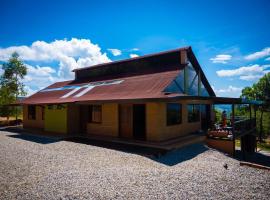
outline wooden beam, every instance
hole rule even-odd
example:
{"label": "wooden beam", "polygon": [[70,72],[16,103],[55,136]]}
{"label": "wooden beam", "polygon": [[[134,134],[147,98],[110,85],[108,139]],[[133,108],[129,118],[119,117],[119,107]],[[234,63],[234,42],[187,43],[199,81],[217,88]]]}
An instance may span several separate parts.
{"label": "wooden beam", "polygon": [[233,149],[234,147],[233,152],[233,157],[235,154],[235,104],[232,104],[232,111],[231,122],[232,128],[233,142]]}

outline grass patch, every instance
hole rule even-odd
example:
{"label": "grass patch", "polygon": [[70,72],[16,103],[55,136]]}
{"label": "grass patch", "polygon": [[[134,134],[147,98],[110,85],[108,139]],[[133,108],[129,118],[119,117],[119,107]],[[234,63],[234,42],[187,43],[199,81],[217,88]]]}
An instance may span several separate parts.
{"label": "grass patch", "polygon": [[264,151],[270,152],[270,145],[269,141],[267,141],[263,143],[257,143],[257,148],[258,148]]}
{"label": "grass patch", "polygon": [[[257,144],[257,148],[262,150],[265,151],[270,152],[270,139],[266,139],[264,142],[260,143],[258,142]],[[239,139],[238,139],[236,140],[235,141],[235,146],[237,147],[241,147],[241,143]]]}

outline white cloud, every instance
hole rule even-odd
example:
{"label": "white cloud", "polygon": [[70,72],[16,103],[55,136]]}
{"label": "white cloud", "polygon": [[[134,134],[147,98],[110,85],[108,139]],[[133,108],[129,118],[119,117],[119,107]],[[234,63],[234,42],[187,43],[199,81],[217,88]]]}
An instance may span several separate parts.
{"label": "white cloud", "polygon": [[254,60],[262,58],[270,55],[270,47],[266,47],[268,48],[265,48],[260,51],[250,54],[246,56],[245,57],[246,60]]}
{"label": "white cloud", "polygon": [[213,58],[210,58],[210,60],[214,63],[219,63],[226,64],[227,62],[227,61],[231,60],[232,56],[231,55],[223,54],[219,54],[221,55],[217,55]]}
{"label": "white cloud", "polygon": [[269,57],[264,60],[269,61],[270,61],[270,57]]}
{"label": "white cloud", "polygon": [[[93,44],[90,40],[86,39],[81,39],[73,38],[70,40],[56,40],[52,42],[38,41],[33,42],[30,46],[22,45],[24,46],[13,46],[5,48],[0,48],[0,61],[6,61],[10,58],[11,54],[15,51],[19,54],[21,59],[26,63],[30,62],[31,66],[27,64],[28,72],[24,82],[28,91],[32,92],[32,91],[41,89],[55,82],[74,78],[73,69],[83,67],[89,66],[112,61],[107,57],[106,53],[102,53],[100,48],[97,44]],[[37,65],[33,66],[35,63],[40,65],[46,63],[46,66],[39,66]],[[51,65],[53,66],[58,65],[58,66],[54,68],[49,66]]]}
{"label": "white cloud", "polygon": [[122,54],[122,51],[118,49],[114,49],[110,48],[112,49],[106,49],[109,51],[115,56],[118,56]]}
{"label": "white cloud", "polygon": [[138,56],[140,55],[134,54],[130,54],[130,56],[129,54],[130,58],[140,57]]}
{"label": "white cloud", "polygon": [[239,77],[239,79],[244,80],[251,81],[249,80],[254,80],[258,79],[268,72],[266,69],[270,67],[270,65],[263,65],[261,66],[257,64],[253,64],[255,65],[248,66],[244,66],[239,68],[228,70],[220,70],[216,72],[219,77]]}
{"label": "white cloud", "polygon": [[25,90],[27,91],[28,95],[33,94],[33,92],[35,92],[42,89],[55,82],[65,80],[64,78],[57,76],[57,74],[56,70],[51,67],[46,66],[42,67],[38,66],[33,66],[26,64],[27,70],[27,74],[23,80],[23,82],[25,85]]}
{"label": "white cloud", "polygon": [[102,53],[100,48],[97,44],[93,44],[90,40],[86,39],[81,39],[73,38],[70,40],[56,40],[52,42],[48,43],[43,41],[39,41],[33,42],[31,46],[13,46],[6,48],[0,48],[0,61],[7,61],[12,53],[15,51],[19,54],[21,59],[25,61],[46,62],[48,63],[53,62],[59,62],[59,74],[63,75],[65,78],[69,78],[73,77],[73,73],[70,71],[76,68],[84,67],[106,62],[108,62],[111,60],[107,57],[106,53]]}
{"label": "white cloud", "polygon": [[131,49],[129,50],[131,51],[139,51],[139,48],[133,48]]}
{"label": "white cloud", "polygon": [[0,64],[0,77],[3,73],[2,64],[1,66]]}
{"label": "white cloud", "polygon": [[263,76],[264,75],[242,75],[244,76],[240,76],[239,79],[249,81],[257,80]]}
{"label": "white cloud", "polygon": [[224,97],[239,97],[243,88],[241,87],[237,87],[230,85],[226,88],[221,89],[217,89],[214,87],[212,87],[215,92],[217,96]]}

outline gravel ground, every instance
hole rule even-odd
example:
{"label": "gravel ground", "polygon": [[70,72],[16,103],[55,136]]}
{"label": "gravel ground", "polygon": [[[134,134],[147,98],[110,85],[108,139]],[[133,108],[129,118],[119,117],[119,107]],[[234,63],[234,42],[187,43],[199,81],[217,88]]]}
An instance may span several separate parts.
{"label": "gravel ground", "polygon": [[[230,158],[219,152],[209,149],[201,144],[192,145],[183,149],[173,151],[158,159],[141,155],[78,143],[42,138],[34,139],[30,137],[4,131],[0,131],[0,199],[7,199],[269,199],[270,191],[270,172],[266,170],[255,169],[239,165],[239,161]],[[226,162],[228,166],[227,171],[223,166]]]}

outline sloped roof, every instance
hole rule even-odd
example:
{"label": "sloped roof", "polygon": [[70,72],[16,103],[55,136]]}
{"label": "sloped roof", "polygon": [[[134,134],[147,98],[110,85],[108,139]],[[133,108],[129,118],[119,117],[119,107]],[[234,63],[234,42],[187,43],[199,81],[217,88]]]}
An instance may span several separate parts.
{"label": "sloped roof", "polygon": [[149,74],[126,77],[119,79],[114,79],[103,81],[86,81],[78,84],[78,83],[71,81],[59,82],[52,85],[25,99],[21,104],[43,104],[66,103],[88,101],[125,100],[132,99],[136,99],[167,98],[182,95],[184,94],[165,94],[163,91],[172,81],[180,72],[180,70],[175,70],[171,71],[163,72]]}
{"label": "sloped roof", "polygon": [[166,94],[162,91],[170,84],[186,65],[182,60],[181,62],[181,51],[186,51],[188,59],[192,64],[195,70],[200,73],[202,81],[210,96],[216,96],[205,76],[195,56],[192,51],[191,47],[185,47],[169,51],[163,52],[155,54],[151,54],[135,58],[112,62],[74,70],[75,74],[75,80],[60,82],[53,84],[48,87],[25,99],[21,104],[46,104],[63,103],[87,101],[103,101],[147,99],[157,99],[188,96],[185,94],[176,93]]}

